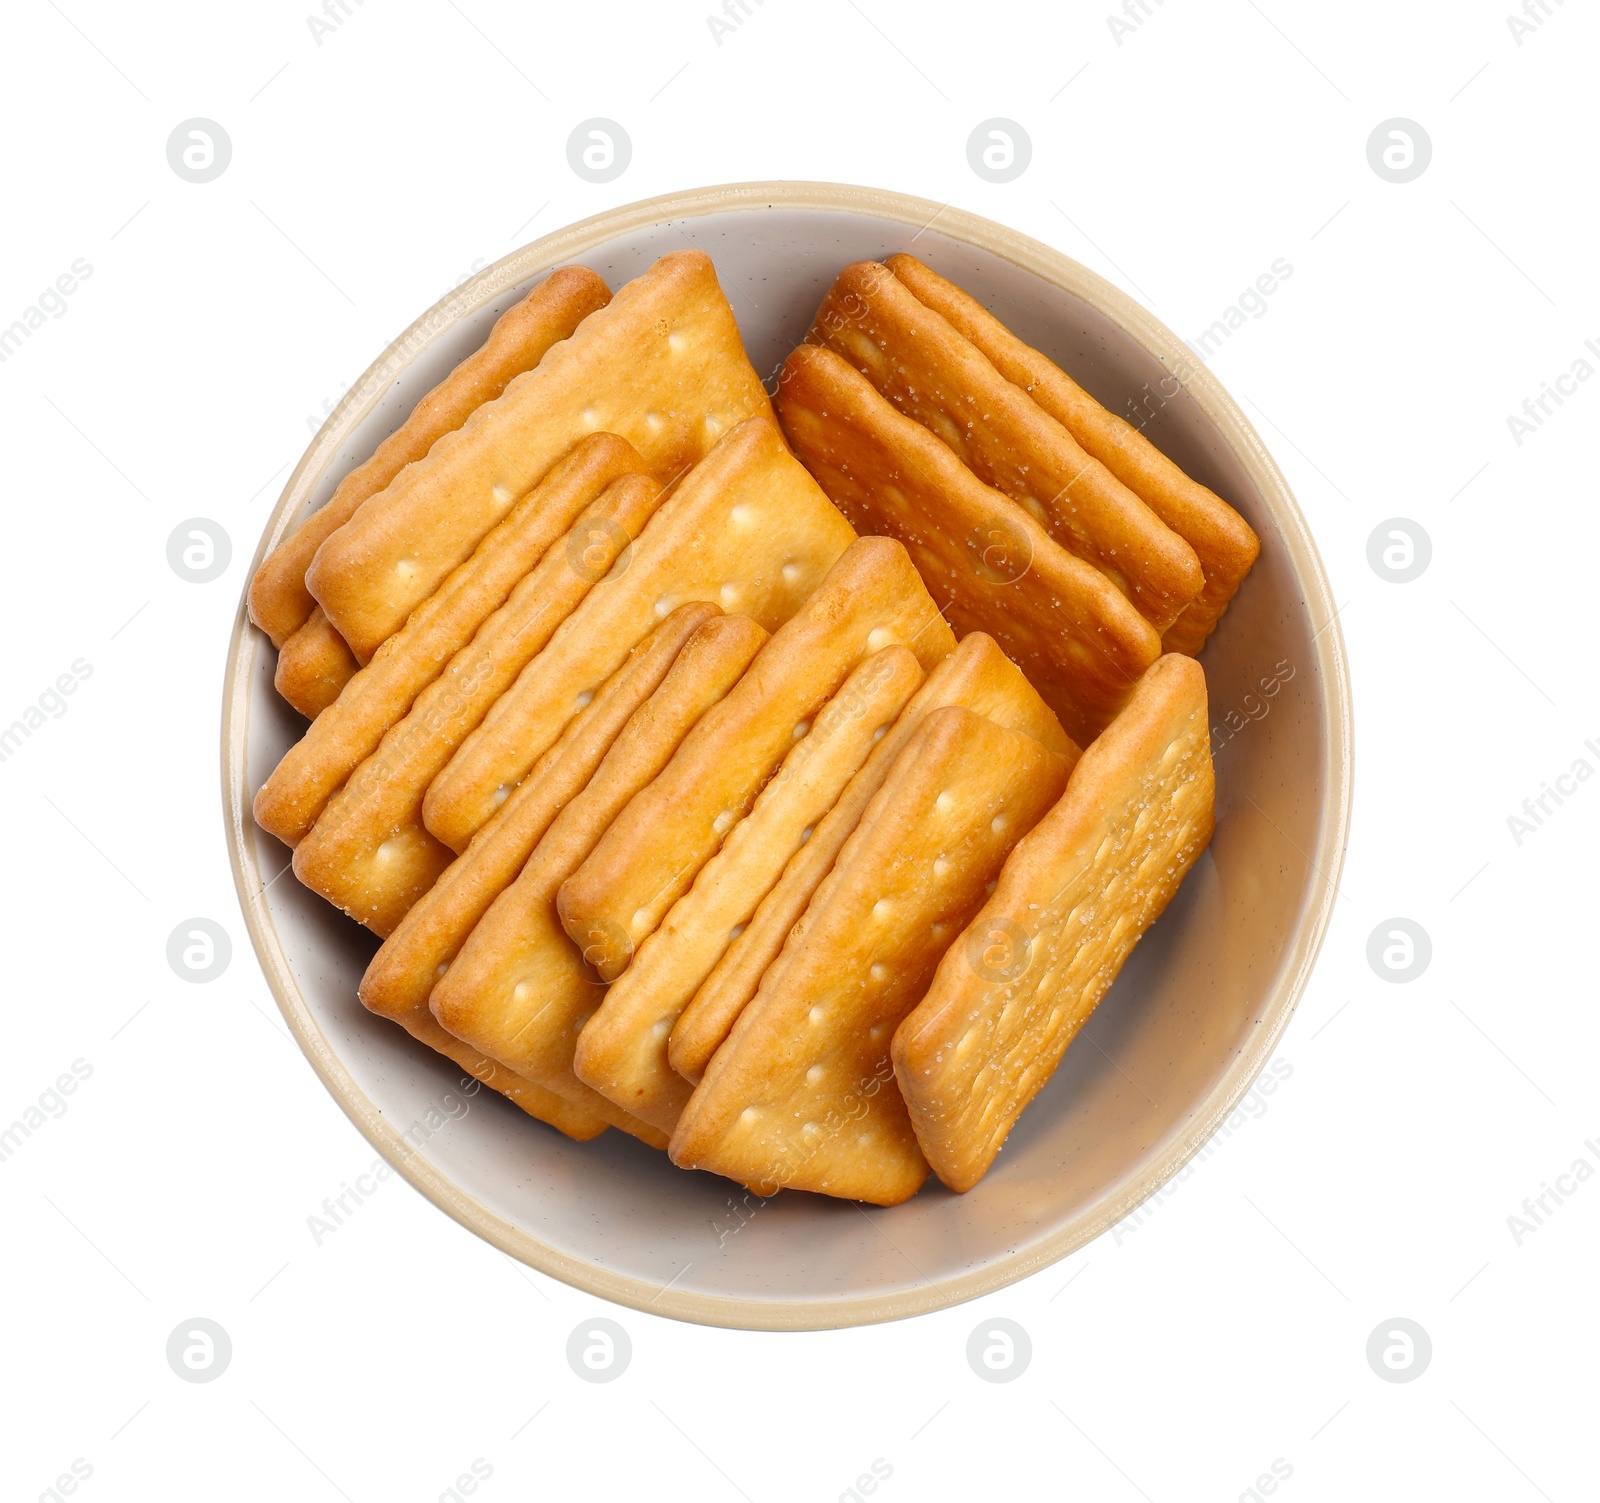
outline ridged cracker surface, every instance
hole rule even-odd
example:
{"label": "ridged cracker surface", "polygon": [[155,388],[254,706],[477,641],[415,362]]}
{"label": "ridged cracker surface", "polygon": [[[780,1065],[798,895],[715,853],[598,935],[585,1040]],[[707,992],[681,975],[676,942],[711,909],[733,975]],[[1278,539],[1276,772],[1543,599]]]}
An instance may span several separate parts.
{"label": "ridged cracker surface", "polygon": [[[426,789],[496,700],[590,589],[591,583],[625,548],[660,501],[659,488],[647,477],[629,474],[609,485],[563,540],[554,545],[418,698],[404,718],[386,732],[375,751],[362,762],[295,850],[295,872],[302,882],[384,937],[451,862],[453,852],[428,832],[422,820]],[[609,673],[594,684],[586,705]]]}
{"label": "ridged cracker surface", "polygon": [[920,302],[883,264],[862,261],[846,268],[825,297],[808,336],[809,343],[832,346],[900,410],[940,437],[982,481],[1024,505],[1062,546],[1098,567],[1161,632],[1203,588],[1203,572],[1192,548],[1102,464],[1084,452],[1068,431],[1008,380],[946,320]]}
{"label": "ridged cracker surface", "polygon": [[907,745],[752,1001],[713,1060],[680,1119],[669,1150],[679,1166],[712,1170],[747,1184],[798,1188],[888,1206],[916,1193],[928,1172],[894,1082],[888,1047],[896,1026],[921,997],[943,952],[977,909],[1007,853],[1057,797],[1068,773],[1065,763],[1030,738],[954,706],[929,714]]}
{"label": "ridged cracker surface", "polygon": [[[694,723],[732,687],[767,637],[760,626],[745,616],[721,616],[702,625],[683,648],[659,687],[629,720],[585,788],[562,809],[518,873],[487,909],[429,998],[435,1018],[450,1031],[512,1069],[567,1096],[596,1094],[572,1071],[578,1033],[605,995],[602,982],[558,922],[555,893],[630,798],[663,768]],[[494,825],[493,820],[468,849],[467,862]],[[680,611],[712,609],[693,605]]]}
{"label": "ridged cracker surface", "polygon": [[597,968],[604,979],[614,979],[739,820],[804,728],[852,669],[870,654],[891,645],[906,645],[930,669],[954,647],[954,640],[901,545],[886,538],[864,538],[852,543],[804,605],[775,633],[738,686],[691,733],[662,774],[630,803],[560,893],[560,913],[569,934],[593,950],[595,935],[605,938]]}
{"label": "ridged cracker surface", "polygon": [[1163,650],[1197,654],[1259,554],[1259,538],[1234,508],[1188,474],[1129,423],[1107,410],[1045,355],[1025,343],[968,294],[908,254],[890,256],[885,264],[923,303],[937,312],[979,349],[1002,374],[1072,433],[1079,444],[1139,497],[1195,550],[1205,577],[1204,589],[1162,634]]}
{"label": "ridged cracker surface", "polygon": [[408,465],[422,459],[442,436],[458,429],[481,404],[499,397],[511,379],[535,367],[553,345],[569,337],[589,314],[605,306],[611,296],[603,281],[587,268],[574,266],[558,269],[497,320],[483,346],[456,366],[448,376],[423,396],[401,426],[380,444],[371,457],[344,477],[327,503],[308,516],[269,554],[253,577],[249,593],[250,618],[280,647],[307,622],[316,603],[305,583],[305,574],[322,542],[371,496],[383,490]]}
{"label": "ridged cracker surface", "polygon": [[708,256],[691,249],[666,255],[546,354],[537,367],[512,380],[500,397],[478,408],[461,428],[443,438],[323,542],[307,574],[307,585],[359,659],[371,654],[563,452],[592,431],[616,432],[634,445],[658,480],[665,484],[708,452],[724,434],[751,415],[771,413],[768,399],[743,350],[738,329]]}
{"label": "ridged cracker surface", "polygon": [[958,634],[986,631],[1021,665],[1074,737],[1085,744],[1109,722],[1161,648],[1158,633],[1098,569],[1062,549],[1019,504],[978,480],[946,445],[896,409],[831,349],[802,345],[785,364],[778,399],[781,418],[798,455],[857,529],[900,539]]}
{"label": "ridged cracker surface", "polygon": [[1212,836],[1214,795],[1204,674],[1197,661],[1168,654],[1151,669],[1123,713],[1083,755],[1059,804],[1018,847],[1006,864],[994,894],[942,962],[927,995],[894,1035],[894,1066],[919,1142],[935,1173],[954,1190],[967,1190],[984,1175],[1022,1110],[1046,1082],[1142,934],[1162,911]]}
{"label": "ridged cracker surface", "polygon": [[668,1061],[668,1039],[680,1014],[797,850],[802,847],[925,677],[912,650],[894,645],[870,657],[852,672],[788,753],[751,808],[642,945],[630,966],[614,981],[580,1039],[575,1065],[579,1076],[625,1109],[671,1132],[692,1088]]}
{"label": "ridged cracker surface", "polygon": [[961,706],[1035,740],[1073,765],[1081,753],[1024,675],[988,635],[973,632],[935,668],[855,774],[707,976],[673,1028],[669,1043],[669,1063],[687,1080],[697,1083],[783,945],[909,739],[929,714],[945,706]]}
{"label": "ridged cracker surface", "polygon": [[598,584],[463,744],[428,792],[424,813],[427,828],[437,840],[460,851],[584,700],[653,624],[686,600],[706,600],[731,613],[747,614],[771,632],[792,616],[856,535],[785,445],[772,419],[763,416],[740,425],[673,490],[637,541],[622,568]]}
{"label": "ridged cracker surface", "polygon": [[515,587],[615,479],[642,470],[642,461],[623,439],[599,433],[579,443],[515,509],[485,537],[474,552],[352,678],[329,709],[286,754],[256,796],[254,810],[258,824],[292,846],[309,831],[329,799],[379,743],[384,733],[407,713],[420,692],[434,681],[489,617],[503,605]]}

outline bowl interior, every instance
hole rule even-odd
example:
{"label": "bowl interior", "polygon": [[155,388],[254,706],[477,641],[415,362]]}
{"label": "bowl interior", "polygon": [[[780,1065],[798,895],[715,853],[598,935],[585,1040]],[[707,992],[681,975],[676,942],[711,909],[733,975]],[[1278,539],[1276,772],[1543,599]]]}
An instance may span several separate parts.
{"label": "bowl interior", "polygon": [[655,1312],[747,1326],[824,1326],[883,1318],[968,1298],[1068,1252],[1148,1196],[1214,1128],[1247,1087],[1291,1010],[1336,870],[1341,820],[1327,790],[1347,783],[1340,756],[1342,671],[1316,634],[1328,616],[1325,587],[1292,502],[1221,391],[1202,377],[1209,402],[1178,389],[1157,357],[1090,299],[1097,280],[1082,272],[1078,294],[988,248],[881,213],[766,203],[632,224],[575,255],[558,245],[550,258],[423,342],[301,485],[312,508],[401,421],[419,396],[483,339],[492,321],[557,260],[583,261],[616,288],[666,252],[693,243],[712,255],[758,372],[773,373],[804,332],[825,289],[845,263],[908,249],[971,292],[1117,412],[1138,403],[1153,441],[1242,512],[1262,537],[1262,557],[1203,655],[1211,699],[1219,802],[1216,838],[1170,908],[1141,944],[1048,1087],[1026,1112],[989,1175],[964,1197],[931,1184],[903,1207],[872,1211],[794,1191],[760,1203],[726,1180],[673,1169],[662,1156],[615,1131],[580,1146],[535,1123],[490,1091],[462,1094],[460,1071],[359,1006],[355,988],[376,941],[285,875],[288,851],[249,822],[248,800],[304,725],[273,693],[271,644],[246,627],[236,657],[235,841],[253,930],[291,1021],[358,1126],[447,1210],[521,1258],[590,1289]]}

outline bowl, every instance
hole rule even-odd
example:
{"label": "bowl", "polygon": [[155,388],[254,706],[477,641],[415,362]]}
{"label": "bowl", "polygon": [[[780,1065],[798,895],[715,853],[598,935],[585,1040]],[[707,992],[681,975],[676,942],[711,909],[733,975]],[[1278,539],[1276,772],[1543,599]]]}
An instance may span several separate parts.
{"label": "bowl", "polygon": [[986,1179],[963,1196],[931,1183],[908,1203],[882,1211],[794,1191],[760,1202],[723,1178],[674,1169],[663,1156],[617,1131],[580,1145],[533,1121],[490,1090],[464,1091],[461,1071],[358,1003],[356,987],[377,940],[287,876],[288,850],[252,824],[250,799],[304,724],[273,692],[274,651],[240,607],[229,651],[223,703],[223,779],[228,841],[243,914],[264,973],[292,1032],[335,1099],[381,1155],[442,1210],[508,1254],[579,1289],[658,1315],[750,1329],[820,1329],[900,1318],[978,1297],[1062,1258],[1111,1227],[1167,1182],[1228,1118],[1265,1065],[1306,984],[1330,914],[1347,834],[1352,779],[1350,690],[1333,600],[1306,523],[1279,470],[1233,399],[1176,336],[1122,292],[1050,247],[989,221],[910,196],[831,184],[751,183],[683,192],[615,209],[540,239],[484,270],[422,315],[346,394],[294,469],[256,552],[256,563],[402,420],[418,397],[482,341],[495,318],[557,264],[583,262],[617,288],[666,252],[692,244],[711,254],[757,371],[773,378],[840,268],[907,249],[967,289],[1116,412],[1132,416],[1173,459],[1236,506],[1263,539],[1260,559],[1204,652],[1217,771],[1216,837],[1017,1127]]}

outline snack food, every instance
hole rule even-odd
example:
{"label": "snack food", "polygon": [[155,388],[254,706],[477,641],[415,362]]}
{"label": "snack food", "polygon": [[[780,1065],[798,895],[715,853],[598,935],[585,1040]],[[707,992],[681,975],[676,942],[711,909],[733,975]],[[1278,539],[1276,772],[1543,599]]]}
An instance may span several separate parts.
{"label": "snack food", "polygon": [[1061,549],[1023,507],[979,481],[944,443],[892,407],[867,381],[830,349],[801,345],[784,365],[777,404],[791,442],[829,496],[858,530],[898,538],[905,546],[957,632],[985,631],[1025,670],[1073,737],[1085,744],[1107,724],[1161,648],[1157,632],[1099,570]]}
{"label": "snack food", "polygon": [[274,677],[274,687],[298,712],[314,720],[338,695],[360,666],[344,641],[327,621],[318,605],[303,624],[287,638],[280,647]]}
{"label": "snack food", "polygon": [[854,666],[871,653],[897,643],[906,645],[930,668],[954,648],[954,639],[901,545],[886,538],[862,538],[852,543],[807,601],[773,636],[737,687],[695,727],[661,775],[624,809],[580,868],[563,885],[558,904],[564,926],[608,981],[622,973],[635,949],[690,883],[819,709]]}
{"label": "snack food", "polygon": [[679,483],[635,544],[623,572],[601,580],[443,769],[428,791],[423,817],[432,836],[457,851],[462,848],[576,709],[651,625],[677,604],[699,598],[752,617],[770,632],[794,614],[854,537],[853,531],[785,446],[771,417],[758,417],[739,425]]}
{"label": "snack food", "polygon": [[605,1118],[514,1074],[450,1036],[430,1016],[424,1015],[409,1031],[420,1042],[452,1060],[470,1075],[504,1095],[531,1116],[555,1128],[576,1141],[588,1141],[605,1131],[609,1124]]}
{"label": "snack food", "polygon": [[[279,631],[278,685],[313,721],[256,794],[257,822],[293,846],[298,878],[386,939],[360,981],[360,1000],[543,1120],[582,1140],[611,1126],[763,1193],[787,1186],[895,1206],[935,1171],[950,1188],[970,1189],[1210,837],[1214,798],[1201,667],[1161,643],[1199,650],[1259,548],[1248,525],[952,284],[907,255],[844,269],[767,403],[707,257],[665,256],[602,309],[586,273],[551,281],[519,344],[468,361],[418,410],[324,520],[303,588],[287,543],[252,586]],[[573,327],[519,375],[505,374],[564,319]],[[435,433],[409,465],[394,459]]]}
{"label": "snack food", "polygon": [[797,852],[699,988],[674,1027],[669,1042],[669,1063],[688,1081],[697,1083],[781,948],[909,739],[929,714],[945,706],[960,706],[1026,735],[1065,759],[1069,769],[1082,753],[1024,675],[987,634],[972,633],[934,669]]}
{"label": "snack food", "polygon": [[923,1152],[942,1181],[955,1190],[969,1189],[987,1170],[1021,1111],[1038,1092],[1146,929],[1159,915],[1212,836],[1214,796],[1204,673],[1193,659],[1172,653],[1153,666],[1121,715],[1079,760],[1062,799],[1010,855],[992,897],[940,963],[931,989],[894,1034],[895,1074]]}
{"label": "snack food", "polygon": [[[697,629],[653,694],[629,720],[582,791],[561,810],[521,868],[472,927],[453,963],[438,981],[429,1000],[434,1016],[451,1032],[522,1074],[570,1097],[586,1099],[594,1092],[573,1072],[573,1054],[580,1029],[604,996],[604,986],[560,925],[555,906],[556,892],[630,798],[661,771],[694,723],[733,686],[767,637],[748,616],[719,616]],[[498,822],[491,820],[460,860],[469,864]],[[697,605],[679,611],[715,609]]]}
{"label": "snack food", "polygon": [[1067,777],[1066,763],[1031,739],[955,706],[930,713],[911,738],[772,968],[684,1109],[668,1151],[679,1166],[710,1169],[746,1183],[815,1190],[884,1205],[898,1204],[919,1189],[928,1170],[893,1082],[888,1050],[895,1027],[920,998],[946,945],[976,910],[1006,854],[1055,800]]}
{"label": "snack food", "polygon": [[767,397],[743,350],[736,325],[708,256],[693,250],[670,253],[620,291],[542,359],[394,479],[321,544],[306,576],[306,586],[363,663],[571,444],[595,430],[616,433],[631,442],[663,485],[707,453],[722,435],[751,415],[770,413]]}
{"label": "snack food", "polygon": [[[626,441],[609,434],[597,434],[579,442],[480,544],[472,554],[350,680],[327,716],[318,719],[288,752],[256,796],[254,811],[258,823],[292,846],[304,837],[330,798],[452,659],[558,541],[581,555],[600,539],[569,534],[582,511],[625,474],[642,472],[642,461]],[[541,597],[539,607],[548,616],[562,604]],[[593,565],[573,572],[573,582],[583,584]],[[558,568],[573,561],[565,557],[554,561]]]}
{"label": "snack food", "polygon": [[367,498],[383,490],[406,466],[423,458],[438,439],[460,427],[479,406],[498,397],[513,378],[537,365],[551,346],[573,334],[583,319],[611,300],[604,282],[588,268],[573,266],[556,270],[497,320],[484,344],[422,398],[403,424],[379,445],[372,457],[345,475],[326,504],[308,516],[263,561],[252,580],[248,600],[250,617],[279,647],[309,620],[316,603],[305,583],[306,572],[323,540],[352,517]]}
{"label": "snack food", "polygon": [[634,962],[611,985],[578,1042],[577,1075],[629,1111],[671,1132],[691,1089],[668,1061],[668,1038],[683,1009],[798,849],[803,845],[925,677],[911,649],[897,645],[882,649],[857,666],[791,749],[753,804],[640,948]]}
{"label": "snack food", "polygon": [[556,543],[426,689],[330,801],[294,852],[298,879],[384,937],[451,861],[453,853],[422,826],[424,793],[457,748],[602,573],[619,557],[661,500],[657,485],[642,475],[626,475],[608,485],[561,542]]}
{"label": "snack food", "polygon": [[[427,1012],[430,991],[449,968],[470,932],[499,893],[515,879],[533,849],[562,810],[584,791],[593,774],[642,705],[649,702],[691,641],[702,650],[688,653],[689,662],[703,661],[707,655],[696,635],[714,619],[737,624],[720,628],[723,635],[744,636],[741,624],[760,638],[765,634],[742,618],[725,618],[711,605],[692,603],[676,610],[636,647],[583,713],[576,718],[469,846],[407,913],[371,960],[359,986],[360,1000],[371,1010],[400,1022]],[[756,648],[737,660],[736,674]]]}
{"label": "snack food", "polygon": [[940,314],[981,352],[1005,378],[1029,394],[1041,408],[1063,425],[1086,451],[1132,491],[1195,550],[1206,581],[1200,595],[1190,602],[1162,635],[1163,650],[1197,654],[1260,553],[1259,538],[1239,514],[1211,490],[1193,479],[1134,427],[1106,409],[1046,356],[1023,342],[973,298],[909,254],[888,256],[885,265],[923,304]]}
{"label": "snack food", "polygon": [[921,303],[883,264],[862,261],[845,268],[823,300],[807,338],[809,343],[829,345],[860,371],[892,404],[939,436],[980,480],[1023,504],[1063,547],[1092,563],[1126,595],[1159,632],[1164,631],[1203,587],[1203,572],[1193,549],[1097,460],[1086,454],[1067,430],[1007,379],[945,319]]}

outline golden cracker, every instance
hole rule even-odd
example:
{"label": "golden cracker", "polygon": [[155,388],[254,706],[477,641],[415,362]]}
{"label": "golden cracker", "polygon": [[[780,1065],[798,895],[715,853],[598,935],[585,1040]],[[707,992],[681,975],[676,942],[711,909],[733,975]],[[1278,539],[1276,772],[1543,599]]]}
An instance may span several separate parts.
{"label": "golden cracker", "polygon": [[1172,653],[1152,667],[1123,713],[1083,755],[1060,802],[1019,845],[1004,868],[993,896],[944,959],[925,998],[900,1026],[892,1043],[896,1074],[922,1150],[942,1181],[957,1192],[968,1189],[984,1175],[1022,1110],[1042,1088],[1142,934],[1159,915],[1212,836],[1214,796],[1204,673],[1193,659]]}
{"label": "golden cracker", "polygon": [[802,847],[925,677],[913,651],[892,645],[860,663],[821,711],[717,851],[641,946],[627,970],[610,986],[598,1010],[583,1029],[574,1064],[578,1077],[634,1114],[670,1133],[692,1087],[668,1062],[668,1038],[680,1014],[795,853]]}
{"label": "golden cracker", "polygon": [[407,1029],[418,1041],[450,1059],[470,1075],[510,1099],[525,1112],[579,1142],[589,1141],[607,1129],[608,1123],[604,1117],[520,1077],[453,1038],[425,1013],[421,1018],[406,1021]]}
{"label": "golden cracker", "polygon": [[[385,732],[405,716],[421,692],[440,675],[486,621],[503,607],[522,579],[559,543],[579,558],[581,577],[597,572],[581,560],[581,550],[595,541],[569,532],[580,516],[615,481],[642,468],[642,461],[625,439],[598,433],[578,443],[482,542],[474,552],[352,678],[328,713],[318,717],[299,743],[292,747],[256,795],[254,810],[257,823],[290,845],[297,844],[357,766],[376,749]],[[525,662],[536,639],[521,634],[531,611],[510,624]],[[551,615],[564,601],[540,596],[541,623],[553,630]],[[280,673],[293,643],[311,629],[318,614],[280,652]],[[522,664],[513,658],[499,678],[508,683]],[[487,648],[496,634],[490,631],[481,647]]]}
{"label": "golden cracker", "polygon": [[1069,432],[1009,381],[947,321],[922,303],[881,264],[863,261],[846,268],[823,301],[808,337],[810,343],[830,346],[869,379],[896,408],[934,432],[984,482],[1022,504],[1064,548],[1094,565],[1124,593],[1160,633],[1203,588],[1203,574],[1194,550],[1101,463],[1084,452]]}
{"label": "golden cracker", "polygon": [[312,720],[337,699],[344,686],[360,669],[348,646],[327,621],[318,605],[304,623],[285,640],[279,649],[274,675],[274,687],[281,697],[306,718]]}
{"label": "golden cracker", "polygon": [[791,747],[800,724],[808,723],[855,665],[888,645],[906,644],[929,669],[954,648],[954,639],[901,544],[885,538],[861,538],[851,544],[804,605],[776,632],[739,685],[696,726],[662,774],[624,810],[582,866],[562,887],[559,904],[563,925],[587,949],[603,979],[612,980],[626,967],[632,950],[656,928],[665,912],[688,887]]}
{"label": "golden cracker", "polygon": [[[699,602],[676,611],[632,651],[629,657],[469,848],[409,911],[372,960],[357,992],[369,1010],[392,1018],[418,1035],[440,1028],[427,1006],[430,989],[447,970],[460,944],[498,892],[515,878],[519,867],[560,812],[579,794],[632,716],[651,696],[699,627],[718,614],[715,608]],[[665,1148],[665,1135],[573,1080],[572,1088],[555,1092],[573,1104],[657,1148]],[[501,1062],[493,1062],[513,1081],[527,1079]],[[467,1040],[456,1045],[486,1060]],[[537,1089],[552,1089],[547,1083],[534,1083]]]}
{"label": "golden cracker", "polygon": [[561,542],[554,545],[412,705],[325,806],[311,831],[295,849],[294,866],[299,880],[384,937],[449,864],[453,853],[426,831],[422,821],[423,797],[432,780],[524,665],[539,651],[609,562],[619,556],[660,501],[659,489],[645,476],[628,475],[610,484]]}
{"label": "golden cracker", "polygon": [[928,1172],[893,1080],[889,1051],[893,1030],[921,998],[944,951],[982,903],[987,885],[1016,843],[1056,799],[1067,778],[1067,763],[1031,739],[963,709],[949,706],[927,716],[906,746],[757,993],[696,1088],[671,1139],[670,1156],[682,1167],[708,1169],[748,1184],[784,1186],[891,1206],[914,1195]]}
{"label": "golden cracker", "polygon": [[1082,753],[1023,674],[987,634],[971,633],[931,673],[769,891],[698,990],[673,1029],[669,1043],[669,1062],[677,1072],[696,1084],[785,944],[786,940],[911,736],[932,711],[947,706],[960,706],[1028,736],[1073,765]]}
{"label": "golden cracker", "polygon": [[306,584],[360,661],[367,659],[522,494],[578,439],[596,430],[617,433],[635,445],[652,475],[664,484],[705,455],[723,434],[751,415],[770,414],[768,399],[743,350],[738,330],[709,258],[692,249],[665,255],[523,374],[365,504],[321,545],[306,575]]}
{"label": "golden cracker", "polygon": [[375,954],[360,983],[359,998],[370,1011],[396,1019],[427,1009],[428,995],[492,900],[513,880],[550,823],[571,798],[583,756],[567,763],[561,778],[553,774],[577,739],[587,737],[614,705],[626,704],[639,692],[647,705],[672,665],[703,625],[721,617],[715,607],[695,602],[676,611],[636,648],[583,715],[575,718],[564,735],[432,888],[417,902]]}
{"label": "golden cracker", "polygon": [[1238,512],[1210,489],[1197,482],[1134,427],[1106,409],[1046,356],[1022,341],[972,297],[906,253],[888,257],[886,265],[921,302],[942,316],[977,348],[1005,378],[1029,394],[1043,410],[1062,424],[1086,451],[1128,487],[1195,550],[1206,580],[1202,591],[1162,634],[1163,650],[1197,654],[1260,553],[1260,540]]}
{"label": "golden cracker", "polygon": [[[573,1072],[573,1052],[581,1027],[600,1002],[604,988],[558,922],[554,895],[629,799],[664,767],[692,725],[736,683],[767,637],[761,626],[745,616],[722,616],[703,625],[683,648],[659,687],[627,723],[583,791],[566,803],[512,881],[500,890],[467,935],[458,922],[471,916],[457,904],[450,941],[461,950],[432,990],[430,1004],[439,1023],[515,1071],[569,1097],[586,1100],[594,1093]],[[496,824],[493,820],[474,840],[462,861],[471,861]]]}
{"label": "golden cracker", "polygon": [[1021,506],[977,479],[946,445],[896,409],[831,349],[801,345],[785,364],[778,400],[783,422],[797,453],[849,520],[862,531],[900,538],[958,634],[985,630],[1021,665],[1074,738],[1085,745],[1109,722],[1160,650],[1159,634],[1097,569],[1058,546]]}
{"label": "golden cracker", "polygon": [[500,396],[509,381],[538,365],[550,347],[571,335],[587,315],[605,306],[611,297],[603,281],[585,266],[559,268],[497,320],[484,344],[420,399],[403,424],[383,441],[371,457],[344,477],[327,503],[307,517],[265,558],[252,580],[247,601],[251,618],[279,648],[307,621],[316,605],[304,577],[321,542],[353,516],[366,499],[382,491],[407,465],[422,459],[442,436],[459,428],[479,406]]}
{"label": "golden cracker", "polygon": [[600,582],[462,745],[428,790],[423,814],[428,832],[446,845],[460,851],[583,701],[654,622],[682,601],[701,599],[752,617],[770,631],[792,616],[855,536],[853,531],[786,447],[772,419],[763,416],[741,424],[680,482],[636,542],[624,570]]}

